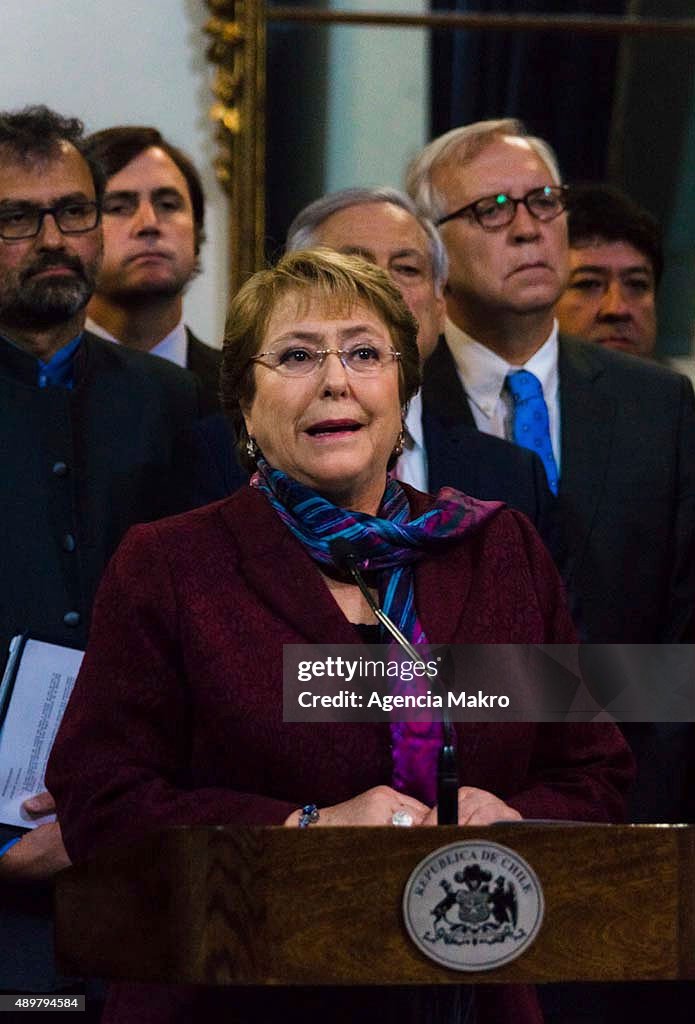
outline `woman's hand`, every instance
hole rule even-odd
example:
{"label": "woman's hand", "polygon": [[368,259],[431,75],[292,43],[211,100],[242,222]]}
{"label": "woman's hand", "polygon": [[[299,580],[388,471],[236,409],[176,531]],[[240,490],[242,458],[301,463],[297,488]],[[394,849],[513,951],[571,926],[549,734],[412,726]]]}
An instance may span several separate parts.
{"label": "woman's hand", "polygon": [[[459,825],[487,825],[502,821],[514,821],[521,820],[521,814],[493,794],[485,790],[469,787],[461,787],[458,791],[458,805]],[[421,823],[425,825],[437,825],[437,809],[435,806]]]}
{"label": "woman's hand", "polygon": [[[431,813],[429,808],[418,800],[398,792],[387,786],[377,786],[345,802],[332,806],[319,809],[319,822],[309,827],[334,826],[350,826],[393,825],[392,817],[395,812],[401,810],[407,811],[412,817],[414,825],[423,824],[426,817]],[[298,827],[299,809],[290,814],[284,823],[287,827]]]}

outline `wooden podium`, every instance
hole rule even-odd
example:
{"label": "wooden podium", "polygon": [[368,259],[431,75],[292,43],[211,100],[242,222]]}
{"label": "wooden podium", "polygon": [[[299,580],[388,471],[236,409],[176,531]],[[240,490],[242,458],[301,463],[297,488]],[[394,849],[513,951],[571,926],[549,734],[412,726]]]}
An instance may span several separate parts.
{"label": "wooden podium", "polygon": [[[57,880],[56,942],[59,967],[68,974],[116,979],[220,985],[397,985],[673,979],[695,978],[695,826],[618,826],[521,823],[480,828],[248,828],[195,828],[166,830],[126,850],[107,853],[89,864],[68,869]],[[412,943],[403,924],[401,905],[405,883],[419,862],[443,845],[479,838],[511,848],[530,864],[542,884],[546,913],[537,939],[519,958],[496,969],[463,974],[430,961]]]}

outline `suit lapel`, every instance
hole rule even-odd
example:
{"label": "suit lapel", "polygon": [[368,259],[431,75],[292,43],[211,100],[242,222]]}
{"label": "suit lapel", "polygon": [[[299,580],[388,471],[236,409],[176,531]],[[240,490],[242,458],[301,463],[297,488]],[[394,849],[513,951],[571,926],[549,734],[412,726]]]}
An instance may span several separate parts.
{"label": "suit lapel", "polygon": [[559,352],[560,409],[561,417],[561,473],[559,497],[561,512],[569,527],[567,542],[569,561],[567,565],[568,575],[572,575],[590,535],[594,519],[604,494],[616,413],[616,399],[607,386],[605,368],[593,356],[591,344],[561,337]]}
{"label": "suit lapel", "polygon": [[212,348],[198,339],[188,327],[186,327],[187,351],[187,368],[199,375],[212,374],[218,373],[222,357],[221,350]]}
{"label": "suit lapel", "polygon": [[436,348],[424,366],[422,391],[423,395],[423,409],[437,416],[464,423],[475,428],[475,422],[459,377],[455,362],[444,337],[440,336]]}
{"label": "suit lapel", "polygon": [[205,344],[195,337],[188,327],[186,328],[187,346],[187,356],[186,367],[199,378],[202,387],[201,398],[201,413],[205,415],[218,412],[220,405],[219,393],[222,352]]}
{"label": "suit lapel", "polygon": [[[459,488],[473,494],[478,492],[475,460],[462,457],[461,445],[470,431],[477,429],[452,355],[444,338],[440,337],[436,349],[424,366],[422,392],[423,406],[423,434],[428,463],[428,486],[430,491],[434,492],[456,480]],[[464,469],[467,475],[465,481],[461,477]]]}
{"label": "suit lapel", "polygon": [[[617,397],[609,389],[604,367],[589,344],[566,338],[560,338],[559,365],[562,454],[558,517],[566,526],[557,557],[565,567],[568,580],[572,576],[590,536],[595,517],[605,491],[606,477],[612,446]],[[437,347],[425,366],[423,378],[423,426],[429,467],[431,491],[460,477],[460,433],[466,428],[476,426],[451,353],[444,339],[440,338]],[[471,480],[469,491],[475,494],[475,481]]]}
{"label": "suit lapel", "polygon": [[[453,559],[446,548],[438,552],[428,552],[425,558],[415,565],[415,601],[418,614],[430,643],[452,643],[458,632],[458,626],[466,608],[471,580],[470,576],[462,576],[460,560]],[[431,495],[424,495],[403,484],[407,493],[413,519],[418,517],[432,507],[434,500]],[[456,600],[451,600],[451,595],[456,595]]]}
{"label": "suit lapel", "polygon": [[[309,643],[351,644],[360,643],[359,637],[332,597],[315,564],[286,528],[263,496],[251,488],[241,488],[228,503],[221,505],[223,518],[242,555],[240,568],[249,586],[256,592],[260,603],[268,607]],[[455,635],[465,605],[470,579],[463,579],[446,550],[426,558],[416,566],[415,596],[417,608],[429,637],[436,643],[450,642]],[[406,487],[413,517],[418,516],[431,507],[433,499]],[[444,598],[451,593],[457,593],[456,602]],[[241,529],[240,523],[248,524],[246,529]]]}
{"label": "suit lapel", "polygon": [[222,513],[227,527],[234,536],[242,555],[240,568],[250,587],[257,593],[260,603],[268,607],[309,643],[349,644],[359,642],[357,634],[336,603],[323,580],[316,565],[285,526],[262,494],[251,488],[241,488],[232,499],[236,514],[226,514],[226,506],[222,505]]}

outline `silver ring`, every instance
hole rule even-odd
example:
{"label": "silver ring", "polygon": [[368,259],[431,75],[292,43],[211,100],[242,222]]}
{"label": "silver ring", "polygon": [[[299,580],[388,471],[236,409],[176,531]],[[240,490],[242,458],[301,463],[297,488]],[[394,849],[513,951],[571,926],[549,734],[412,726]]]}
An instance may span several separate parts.
{"label": "silver ring", "polygon": [[397,827],[411,827],[413,824],[413,816],[405,808],[401,808],[393,813],[391,820],[393,825]]}

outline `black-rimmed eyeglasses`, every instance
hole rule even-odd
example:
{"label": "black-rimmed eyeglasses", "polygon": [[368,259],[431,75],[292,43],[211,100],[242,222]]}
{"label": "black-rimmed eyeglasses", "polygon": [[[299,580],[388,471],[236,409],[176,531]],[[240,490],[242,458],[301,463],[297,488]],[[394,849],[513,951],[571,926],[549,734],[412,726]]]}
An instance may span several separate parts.
{"label": "black-rimmed eyeglasses", "polygon": [[336,355],[347,372],[363,376],[378,375],[392,362],[400,359],[401,353],[392,348],[372,342],[359,341],[345,348],[319,348],[304,342],[281,345],[276,349],[259,353],[249,361],[260,363],[287,377],[300,377],[309,375],[321,367],[330,353]]}
{"label": "black-rimmed eyeglasses", "polygon": [[50,207],[39,207],[29,204],[0,209],[0,238],[10,241],[34,238],[40,233],[44,219],[48,215],[52,216],[60,232],[65,235],[86,233],[96,228],[100,220],[100,211],[98,203],[93,201],[60,203]]}
{"label": "black-rimmed eyeglasses", "polygon": [[551,221],[562,213],[567,207],[569,199],[567,186],[544,186],[530,191],[520,198],[515,198],[503,193],[481,198],[437,220],[437,227],[451,220],[467,216],[473,217],[484,230],[494,230],[507,226],[514,220],[519,203],[524,205],[530,215],[542,222]]}

